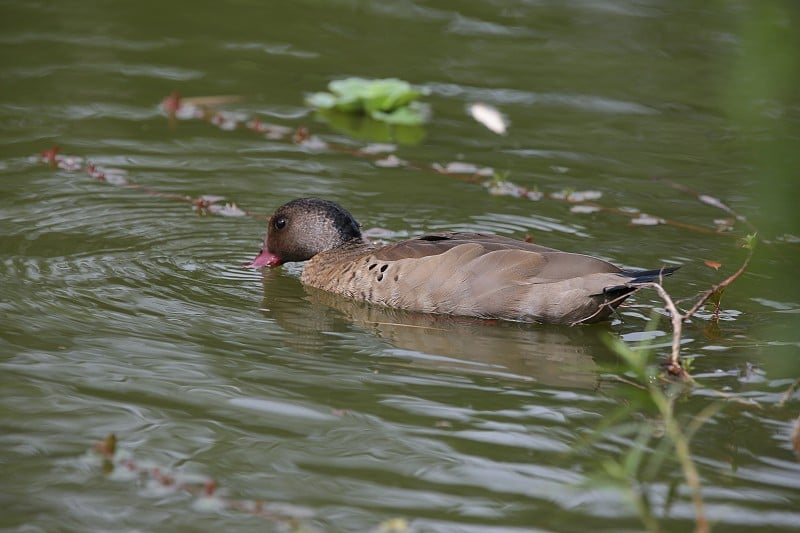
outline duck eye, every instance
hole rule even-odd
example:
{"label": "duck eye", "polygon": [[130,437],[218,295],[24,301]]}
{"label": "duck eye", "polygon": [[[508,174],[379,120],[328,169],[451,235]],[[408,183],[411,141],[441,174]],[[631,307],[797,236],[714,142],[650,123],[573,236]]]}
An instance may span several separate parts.
{"label": "duck eye", "polygon": [[287,221],[286,219],[282,217],[283,218],[278,218],[274,223],[274,227],[278,230],[279,230],[283,229],[286,225]]}

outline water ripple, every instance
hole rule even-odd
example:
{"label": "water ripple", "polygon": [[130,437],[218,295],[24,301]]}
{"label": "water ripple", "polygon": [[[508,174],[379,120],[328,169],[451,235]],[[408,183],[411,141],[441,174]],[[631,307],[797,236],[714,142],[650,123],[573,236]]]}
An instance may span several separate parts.
{"label": "water ripple", "polygon": [[90,48],[99,47],[109,49],[144,51],[150,51],[178,44],[178,39],[166,38],[152,41],[140,40],[128,40],[102,35],[54,33],[21,32],[19,33],[6,33],[0,37],[0,44],[11,45],[24,45],[34,43],[50,43],[68,46],[84,46]]}
{"label": "water ripple", "polygon": [[656,109],[637,103],[611,99],[594,95],[573,95],[558,93],[536,93],[511,89],[489,89],[442,83],[429,83],[424,86],[433,93],[448,97],[458,97],[468,101],[486,101],[498,104],[539,105],[547,107],[565,107],[577,110],[589,111],[606,114],[621,114],[650,115],[659,114]]}

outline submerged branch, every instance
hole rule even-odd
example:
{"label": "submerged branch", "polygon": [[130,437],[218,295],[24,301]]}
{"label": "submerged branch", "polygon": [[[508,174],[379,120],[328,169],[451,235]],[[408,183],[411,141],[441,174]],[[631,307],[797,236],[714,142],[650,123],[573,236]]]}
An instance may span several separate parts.
{"label": "submerged branch", "polygon": [[[292,127],[265,123],[258,119],[248,119],[218,110],[214,106],[241,101],[239,96],[183,97],[176,91],[161,101],[161,108],[167,116],[170,127],[174,129],[178,120],[201,120],[226,131],[245,130],[274,141],[285,141],[304,146],[313,150],[327,150],[374,161],[377,166],[403,168],[432,173],[481,185],[492,195],[502,195],[534,201],[547,199],[571,204],[575,212],[603,212],[629,218],[632,225],[646,226],[663,224],[694,232],[734,237],[733,233],[716,228],[707,227],[645,214],[636,210],[601,205],[594,201],[601,195],[595,191],[560,191],[547,194],[514,184],[498,174],[494,169],[461,162],[443,164],[406,161],[394,155],[397,146],[390,144],[371,144],[361,147],[321,140],[305,127]],[[72,171],[82,170],[99,181],[140,191],[149,195],[192,204],[199,213],[227,216],[245,216],[266,220],[267,215],[241,210],[235,203],[219,204],[221,198],[213,196],[194,198],[162,192],[127,180],[122,170],[109,168],[101,169],[93,164],[83,165],[83,158],[60,156],[58,146],[42,152],[39,159],[52,167]],[[720,208],[735,216],[736,220],[747,221],[723,203],[709,196],[692,192],[704,203]],[[687,187],[662,179],[678,190],[689,191]]]}
{"label": "submerged branch", "polygon": [[[720,294],[746,271],[753,256],[755,245],[755,235],[750,235],[744,239],[744,247],[748,249],[748,253],[741,266],[732,274],[728,278],[706,290],[687,312],[681,313],[670,295],[660,283],[653,282],[640,284],[640,288],[654,288],[664,303],[666,309],[669,313],[673,331],[672,336],[671,351],[664,366],[668,374],[686,381],[692,381],[691,377],[685,370],[681,361],[680,352],[683,323],[695,314],[712,296]],[[719,320],[716,312],[714,320]]]}
{"label": "submerged branch", "polygon": [[691,380],[691,376],[685,371],[681,363],[680,354],[680,349],[682,334],[682,323],[688,316],[682,315],[678,310],[671,297],[660,283],[654,282],[640,285],[643,288],[649,287],[655,289],[664,302],[667,310],[669,312],[673,331],[671,352],[665,364],[665,370],[671,375],[686,380]]}
{"label": "submerged branch", "polygon": [[[702,495],[700,475],[691,455],[690,440],[702,424],[721,408],[721,404],[713,404],[707,407],[689,424],[686,433],[682,429],[674,413],[674,396],[667,395],[653,382],[644,380],[650,399],[654,402],[664,421],[665,430],[681,468],[685,481],[689,488],[695,516],[695,532],[700,533],[710,532],[710,524],[706,514]],[[672,326],[671,352],[663,366],[667,375],[685,382],[694,381],[682,363],[680,353],[683,323],[691,317],[714,295],[719,295],[746,271],[753,256],[755,245],[755,234],[744,238],[744,247],[749,250],[741,266],[732,274],[703,293],[687,312],[681,313],[672,298],[659,281],[639,285],[640,288],[653,288],[663,301],[666,309],[669,313]],[[796,423],[791,442],[796,452],[800,457],[800,417]],[[639,507],[640,518],[652,530],[652,518],[647,509]],[[623,358],[630,362],[630,348],[623,345],[619,348],[621,355],[629,354]],[[797,379],[790,391],[800,383]],[[715,312],[714,320],[718,320],[718,316]],[[644,376],[640,373],[640,379]]]}
{"label": "submerged branch", "polygon": [[151,466],[138,461],[127,453],[120,451],[116,435],[112,433],[102,440],[95,443],[92,451],[101,461],[104,474],[109,475],[118,470],[124,473],[117,479],[139,479],[146,480],[166,491],[180,492],[193,497],[193,508],[200,512],[217,511],[236,511],[260,518],[290,532],[315,532],[319,531],[307,521],[314,516],[313,510],[294,504],[285,504],[278,502],[269,502],[261,500],[245,500],[226,497],[215,479],[185,476],[167,467]]}
{"label": "submerged branch", "polygon": [[752,258],[754,249],[753,247],[749,247],[749,252],[743,263],[736,272],[721,282],[713,286],[702,294],[701,296],[691,309],[684,315],[684,321],[693,315],[715,294],[719,293],[733,283],[736,279],[742,275],[749,265]]}

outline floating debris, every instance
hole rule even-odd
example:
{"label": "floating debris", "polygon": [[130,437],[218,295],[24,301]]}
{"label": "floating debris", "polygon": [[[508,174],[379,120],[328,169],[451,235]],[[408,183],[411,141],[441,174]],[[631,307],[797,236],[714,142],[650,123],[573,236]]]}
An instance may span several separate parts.
{"label": "floating debris", "polygon": [[313,509],[289,503],[230,498],[220,489],[215,479],[195,474],[185,473],[156,465],[150,462],[138,460],[125,450],[121,450],[113,433],[97,443],[84,457],[93,464],[101,466],[105,475],[111,480],[121,482],[130,482],[137,481],[144,486],[146,496],[159,498],[179,493],[194,497],[191,504],[194,511],[206,513],[221,513],[236,511],[266,520],[285,531],[300,532],[319,532],[314,526],[307,522],[316,516]]}
{"label": "floating debris", "polygon": [[458,162],[450,162],[443,166],[437,163],[432,163],[431,168],[436,171],[443,174],[463,174],[483,176],[493,176],[495,171],[490,167],[479,167],[476,165],[470,163]]}
{"label": "floating debris", "polygon": [[395,168],[405,166],[407,165],[407,162],[399,158],[393,154],[391,154],[383,159],[376,160],[375,163],[376,166],[387,168]]}
{"label": "floating debris", "polygon": [[75,171],[80,170],[83,166],[83,158],[74,156],[64,157],[59,159],[57,163],[58,168],[69,171]]}
{"label": "floating debris", "polygon": [[641,213],[638,217],[631,219],[631,223],[635,225],[651,226],[665,223],[664,219],[648,215]]}
{"label": "floating debris", "polygon": [[730,218],[726,218],[722,219],[714,219],[714,224],[718,231],[732,231],[734,227],[735,220]]}
{"label": "floating debris", "polygon": [[500,135],[506,135],[509,124],[508,118],[494,107],[490,105],[482,103],[474,103],[469,105],[467,109],[469,113],[474,119],[482,124],[488,129],[493,132]]}
{"label": "floating debris", "polygon": [[599,206],[587,205],[575,205],[570,208],[570,212],[574,213],[585,214],[589,214],[601,211],[603,210]]}
{"label": "floating debris", "polygon": [[360,149],[360,152],[366,154],[378,154],[391,153],[396,151],[396,145],[392,144],[384,143],[371,143]]}
{"label": "floating debris", "polygon": [[496,196],[510,196],[528,199],[532,201],[539,201],[544,197],[544,193],[537,190],[529,190],[526,188],[509,181],[500,179],[495,179],[484,182],[484,186],[487,188],[489,193]]}
{"label": "floating debris", "polygon": [[596,200],[602,198],[602,192],[590,190],[586,191],[576,191],[564,190],[551,194],[551,197],[555,199],[564,200],[572,202],[583,202]]}
{"label": "floating debris", "polygon": [[223,205],[212,204],[207,207],[207,210],[211,213],[216,215],[232,217],[240,217],[248,215],[244,210],[240,209],[235,203],[230,202]]}

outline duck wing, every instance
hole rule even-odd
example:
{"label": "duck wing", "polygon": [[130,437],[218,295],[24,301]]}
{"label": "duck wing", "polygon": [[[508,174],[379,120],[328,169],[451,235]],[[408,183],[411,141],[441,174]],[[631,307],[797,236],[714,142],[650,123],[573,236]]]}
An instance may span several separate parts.
{"label": "duck wing", "polygon": [[369,283],[373,301],[385,305],[424,312],[498,318],[513,320],[571,323],[595,314],[604,300],[605,287],[623,285],[628,279],[619,268],[605,261],[589,256],[564,252],[530,243],[492,235],[458,233],[428,235],[375,250],[368,261],[375,265],[376,277],[366,276],[364,281]]}
{"label": "duck wing", "polygon": [[487,253],[491,251],[507,249],[518,249],[536,252],[558,252],[558,250],[502,236],[490,234],[463,232],[442,232],[428,234],[411,239],[387,245],[376,249],[374,253],[375,257],[382,260],[391,261],[407,258],[419,258],[434,255],[438,255],[462,244],[477,243],[481,244]]}

